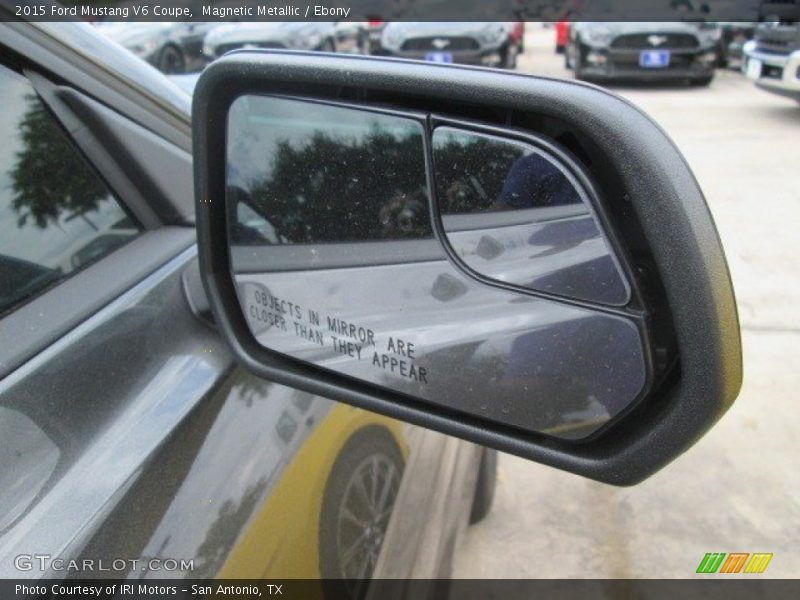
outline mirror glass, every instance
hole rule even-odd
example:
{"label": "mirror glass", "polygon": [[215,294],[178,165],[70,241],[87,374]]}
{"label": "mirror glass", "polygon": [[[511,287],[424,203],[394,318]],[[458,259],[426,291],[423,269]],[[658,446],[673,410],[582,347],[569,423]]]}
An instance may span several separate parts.
{"label": "mirror glass", "polygon": [[250,95],[235,99],[229,111],[227,127],[227,215],[231,263],[241,305],[253,335],[264,347],[443,407],[507,425],[566,438],[579,438],[590,434],[633,402],[645,385],[646,369],[640,332],[631,319],[604,309],[595,310],[497,287],[476,280],[452,262],[433,230],[425,155],[425,116],[400,116],[297,99]]}
{"label": "mirror glass", "polygon": [[486,277],[525,288],[592,302],[624,306],[629,300],[630,292],[595,219],[587,195],[575,178],[556,160],[528,143],[447,127],[437,127],[432,134],[436,192],[444,228],[451,247],[469,268]]}

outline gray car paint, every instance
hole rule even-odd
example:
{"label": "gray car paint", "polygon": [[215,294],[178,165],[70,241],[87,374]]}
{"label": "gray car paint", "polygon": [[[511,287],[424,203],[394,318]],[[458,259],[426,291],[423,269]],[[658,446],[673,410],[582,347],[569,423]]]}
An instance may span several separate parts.
{"label": "gray car paint", "polygon": [[[2,459],[3,486],[0,503],[7,510],[0,539],[0,577],[60,577],[59,571],[18,571],[14,559],[21,554],[102,558],[173,557],[196,560],[193,571],[173,575],[213,578],[305,439],[335,404],[315,397],[302,412],[295,406],[299,392],[254,377],[231,365],[231,357],[219,336],[187,309],[180,275],[197,253],[194,247],[179,255],[4,380],[0,386],[4,448]],[[303,425],[287,436],[278,436],[276,426],[287,410]],[[238,518],[220,521],[230,506],[237,507]],[[147,482],[166,465],[175,466],[160,473],[155,487]],[[113,575],[141,577],[159,574],[124,572]],[[83,576],[104,576],[87,570]]]}

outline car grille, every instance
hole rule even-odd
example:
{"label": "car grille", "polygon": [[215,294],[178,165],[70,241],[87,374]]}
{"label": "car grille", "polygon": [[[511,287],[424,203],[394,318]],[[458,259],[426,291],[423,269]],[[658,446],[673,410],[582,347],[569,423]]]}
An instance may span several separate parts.
{"label": "car grille", "polygon": [[758,38],[756,48],[758,52],[780,55],[787,55],[795,49],[795,43],[789,40]]}
{"label": "car grille", "polygon": [[[476,39],[469,37],[459,37],[436,36],[432,37],[419,37],[406,40],[402,45],[401,50],[406,51],[441,51],[445,52],[460,51],[478,50],[480,46]],[[447,41],[447,45],[440,47],[442,44],[434,44],[436,40]]]}
{"label": "car grille", "polygon": [[[677,33],[644,33],[640,34],[627,34],[616,37],[609,46],[614,49],[620,49],[641,50],[657,48],[670,49],[694,49],[699,47],[699,42],[696,36],[691,34]],[[653,44],[648,38],[655,36],[664,39],[658,44]]]}
{"label": "car grille", "polygon": [[241,49],[246,47],[250,48],[267,49],[281,49],[286,47],[283,44],[271,42],[255,43],[250,43],[241,42],[237,43],[230,43],[217,46],[216,51],[216,56],[221,56],[224,54],[233,50]]}

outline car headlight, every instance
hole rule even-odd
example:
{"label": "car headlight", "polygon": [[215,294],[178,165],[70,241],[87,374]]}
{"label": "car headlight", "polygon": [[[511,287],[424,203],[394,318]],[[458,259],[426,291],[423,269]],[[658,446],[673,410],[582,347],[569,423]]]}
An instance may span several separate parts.
{"label": "car headlight", "polygon": [[204,42],[202,50],[203,54],[207,57],[213,58],[215,53],[214,50],[214,46],[208,42]]}
{"label": "car headlight", "polygon": [[603,46],[607,45],[611,42],[613,35],[611,30],[606,27],[592,27],[582,31],[582,36],[585,41],[591,45]]}

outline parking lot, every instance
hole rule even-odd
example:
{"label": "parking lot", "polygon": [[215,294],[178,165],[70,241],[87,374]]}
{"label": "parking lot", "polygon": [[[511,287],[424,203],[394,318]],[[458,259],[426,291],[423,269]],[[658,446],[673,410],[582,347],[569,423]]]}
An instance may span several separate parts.
{"label": "parking lot", "polygon": [[[613,488],[510,456],[501,456],[495,506],[486,521],[469,529],[456,556],[454,577],[652,578],[691,577],[706,552],[769,552],[775,555],[763,577],[800,577],[797,541],[800,536],[800,469],[797,465],[800,419],[797,407],[800,371],[795,352],[800,341],[800,136],[800,105],[758,90],[737,71],[719,71],[710,88],[617,86],[613,90],[636,103],[658,121],[681,149],[698,178],[716,220],[732,272],[742,328],[745,374],[741,396],[719,424],[683,457],[635,488]],[[553,32],[529,23],[525,54],[518,63],[521,71],[568,78],[561,55],[554,54]]]}

